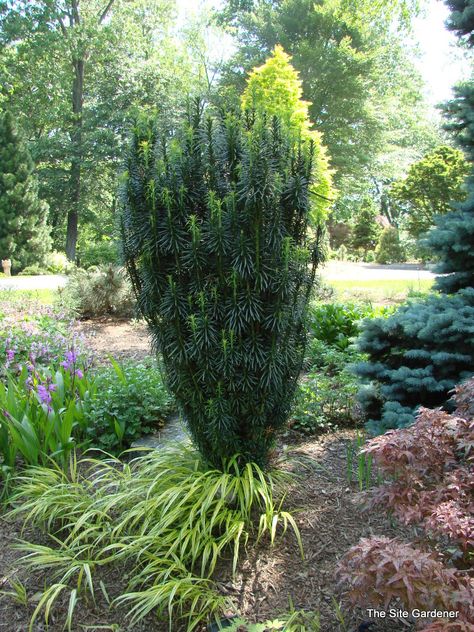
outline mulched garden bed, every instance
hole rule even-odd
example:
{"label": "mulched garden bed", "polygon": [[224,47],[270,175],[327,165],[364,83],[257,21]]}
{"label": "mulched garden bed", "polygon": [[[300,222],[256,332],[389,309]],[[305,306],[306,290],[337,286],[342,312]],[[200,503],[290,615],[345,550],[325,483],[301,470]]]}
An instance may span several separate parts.
{"label": "mulched garden bed", "polygon": [[[345,431],[304,442],[295,449],[296,454],[311,459],[312,464],[306,465],[300,482],[294,486],[287,500],[287,505],[301,509],[295,516],[303,539],[305,557],[303,561],[294,539],[291,535],[279,540],[274,548],[262,546],[255,548],[249,547],[247,559],[244,555],[236,577],[232,580],[227,564],[221,565],[217,578],[221,590],[232,597],[236,605],[236,610],[251,620],[258,621],[275,618],[282,612],[288,611],[290,599],[296,609],[319,611],[321,618],[321,629],[325,632],[342,630],[336,619],[335,606],[340,600],[336,587],[334,572],[337,562],[347,549],[361,538],[376,534],[394,536],[402,533],[380,509],[363,513],[355,502],[357,490],[356,483],[348,484],[346,476],[346,452],[348,443],[354,439],[354,432]],[[20,526],[3,517],[0,521],[0,579],[13,575],[25,583],[31,603],[25,608],[7,597],[0,601],[0,632],[27,632],[31,614],[35,608],[37,596],[43,585],[43,577],[29,576],[22,570],[16,572],[17,553],[11,550],[11,545],[20,535]],[[116,630],[129,630],[135,632],[161,632],[168,627],[150,618],[139,625],[128,627],[124,620],[125,611],[110,611],[105,596],[98,591],[96,604],[78,604],[74,630],[101,630],[99,626],[117,624]],[[366,613],[342,605],[347,631],[357,630],[360,624],[370,619]],[[123,569],[118,567],[101,577],[110,597],[117,595],[123,576]],[[410,629],[405,622],[391,620],[380,622],[370,628],[371,632],[397,631]],[[67,608],[67,597],[58,609],[57,607],[48,632],[61,632]],[[33,628],[34,632],[46,630],[45,626],[39,622]],[[25,538],[33,534],[23,533]],[[3,588],[8,589],[7,581]]]}
{"label": "mulched garden bed", "polygon": [[[294,537],[290,535],[278,539],[274,548],[248,546],[247,555],[243,553],[236,577],[232,579],[229,565],[224,560],[217,572],[217,581],[222,592],[232,597],[238,611],[250,621],[272,619],[289,610],[290,600],[295,608],[320,612],[322,632],[336,632],[343,629],[354,632],[368,619],[367,613],[346,606],[337,591],[334,571],[340,557],[361,538],[376,534],[403,537],[404,530],[393,523],[380,508],[364,514],[357,503],[357,484],[347,482],[346,457],[348,444],[355,439],[355,431],[342,431],[305,441],[294,449],[296,456],[308,459],[307,467],[297,466],[302,480],[294,485],[286,501],[287,506],[298,509],[296,517],[303,541],[306,558],[302,560]],[[21,524],[0,514],[0,590],[10,590],[8,577],[23,581],[30,599],[26,607],[7,597],[0,598],[0,632],[26,632],[45,580],[45,575],[30,574],[19,568],[16,562],[20,554],[12,549],[12,544],[20,537],[46,543],[45,536],[27,529],[21,534]],[[109,354],[120,360],[142,360],[151,354],[151,345],[144,323],[107,319],[99,321],[84,321],[78,325],[85,338],[86,346],[102,361]],[[164,632],[169,627],[151,617],[137,625],[129,626],[126,620],[126,609],[110,610],[104,593],[98,589],[95,602],[77,604],[73,631],[114,630],[118,632]],[[33,627],[33,632],[62,632],[69,600],[66,593],[51,615],[49,628],[45,626],[40,617]],[[101,576],[107,596],[111,599],[118,595],[123,582],[124,568],[106,569]],[[369,632],[397,632],[412,629],[405,621],[390,620],[376,623]],[[342,628],[337,621],[335,604],[341,603],[346,627]]]}

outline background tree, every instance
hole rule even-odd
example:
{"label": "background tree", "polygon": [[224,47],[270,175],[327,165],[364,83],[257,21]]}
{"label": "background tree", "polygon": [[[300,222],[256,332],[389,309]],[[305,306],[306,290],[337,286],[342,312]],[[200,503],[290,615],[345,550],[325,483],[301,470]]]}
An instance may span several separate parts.
{"label": "background tree", "polygon": [[451,203],[462,200],[467,196],[463,184],[470,169],[462,151],[446,146],[441,146],[425,155],[421,160],[411,165],[406,178],[393,184],[390,190],[390,194],[395,203],[400,206],[405,217],[406,228],[411,235],[416,238],[433,226],[434,216],[444,214],[453,208]]}
{"label": "background tree", "polygon": [[302,83],[297,73],[290,62],[291,57],[285,53],[281,46],[276,46],[269,57],[262,66],[253,69],[249,75],[246,87],[241,100],[243,108],[253,108],[260,112],[265,112],[271,116],[276,116],[283,121],[288,130],[293,133],[297,139],[312,140],[314,148],[314,172],[315,186],[311,189],[314,196],[312,204],[314,209],[313,224],[318,224],[327,217],[328,211],[335,197],[335,193],[332,188],[332,173],[329,166],[329,161],[321,133],[312,128],[308,110],[310,104],[302,99]]}
{"label": "background tree", "polygon": [[0,115],[0,257],[4,259],[11,258],[13,271],[17,272],[29,265],[35,264],[42,265],[51,244],[49,233],[46,223],[48,209],[47,204],[38,198],[38,185],[34,170],[34,164],[25,144],[17,130],[12,114],[8,111]]}
{"label": "background tree", "polygon": [[[454,386],[473,374],[474,360],[474,154],[474,84],[470,82],[458,88],[454,100],[447,109],[451,119],[449,127],[456,132],[456,137],[469,162],[470,172],[467,181],[467,198],[464,202],[455,204],[455,210],[436,217],[435,227],[429,234],[426,242],[441,260],[437,271],[449,274],[437,278],[436,287],[442,295],[432,294],[425,299],[405,305],[387,319],[377,319],[365,324],[359,343],[360,349],[369,355],[369,361],[356,367],[358,374],[370,382],[360,396],[370,418],[370,429],[379,432],[391,427],[399,427],[414,421],[414,412],[420,405],[434,407],[442,405],[449,407],[450,393]],[[446,2],[453,10],[450,27],[472,46],[474,25],[471,0]]]}
{"label": "background tree", "polygon": [[304,355],[306,332],[304,321],[318,261],[317,244],[312,244],[309,236],[310,196],[313,168],[312,143],[296,144],[282,120],[249,112],[239,118],[229,115],[218,120],[198,110],[190,114],[183,129],[161,139],[149,127],[137,126],[129,155],[123,201],[124,253],[138,296],[140,308],[150,325],[156,345],[163,357],[170,387],[182,409],[194,439],[207,461],[221,469],[224,460],[238,453],[243,460],[266,465],[276,434],[287,420]]}
{"label": "background tree", "polygon": [[369,250],[375,249],[382,229],[380,225],[377,221],[378,212],[376,206],[371,198],[366,197],[363,201],[361,209],[357,214],[357,220],[353,229],[352,238],[352,247],[357,250],[362,250],[365,256]]}
{"label": "background tree", "polygon": [[392,226],[388,226],[381,232],[379,241],[376,250],[376,259],[377,263],[384,264],[400,263],[406,260],[406,253],[400,240],[399,232],[397,228]]}
{"label": "background tree", "polygon": [[169,118],[179,111],[178,103],[194,85],[193,70],[184,45],[176,40],[174,3],[170,0],[84,0],[30,2],[20,0],[8,5],[0,15],[0,93],[24,128],[38,169],[42,194],[51,207],[50,217],[56,248],[63,250],[67,244],[68,257],[74,258],[78,238],[80,247],[85,243],[78,228],[79,222],[89,239],[112,234],[114,222],[116,175],[129,124],[137,108],[152,109],[159,103]]}
{"label": "background tree", "polygon": [[317,129],[321,132],[335,171],[335,183],[341,194],[336,210],[339,219],[347,219],[344,212],[353,213],[352,198],[356,197],[356,206],[368,192],[373,177],[379,179],[400,177],[405,167],[440,140],[435,125],[426,119],[427,108],[422,96],[421,79],[410,59],[410,52],[407,48],[407,29],[412,15],[416,13],[416,2],[357,2],[338,0],[315,2],[311,0],[287,0],[281,3],[270,0],[251,0],[244,2],[229,0],[219,15],[221,22],[228,25],[238,44],[238,51],[228,65],[223,78],[223,90],[240,92],[243,88],[246,70],[263,62],[275,45],[280,44],[292,57],[292,63],[301,76],[304,98],[310,102],[309,114]]}

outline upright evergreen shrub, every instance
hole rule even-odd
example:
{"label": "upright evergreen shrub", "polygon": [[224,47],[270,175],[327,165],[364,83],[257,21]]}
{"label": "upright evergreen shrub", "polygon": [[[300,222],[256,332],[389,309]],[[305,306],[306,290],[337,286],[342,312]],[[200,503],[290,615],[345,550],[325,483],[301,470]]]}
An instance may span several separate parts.
{"label": "upright evergreen shrub", "polygon": [[375,253],[377,263],[382,264],[389,264],[402,262],[406,260],[406,254],[400,239],[398,229],[392,226],[388,226],[382,231]]}
{"label": "upright evergreen shrub", "polygon": [[169,386],[181,408],[193,438],[207,462],[220,469],[225,458],[239,453],[242,460],[265,465],[277,433],[287,420],[302,362],[306,342],[305,318],[319,256],[319,245],[308,230],[310,204],[308,192],[313,180],[313,150],[311,141],[294,143],[277,118],[269,119],[251,112],[238,116],[217,117],[198,109],[186,116],[182,128],[162,137],[151,125],[142,123],[135,126],[124,179],[122,223],[124,256],[137,295],[139,307],[149,324],[157,350],[162,354]]}
{"label": "upright evergreen shrub", "polygon": [[314,128],[309,115],[310,102],[303,100],[303,87],[299,74],[291,64],[291,56],[286,53],[281,46],[277,45],[263,65],[255,68],[249,74],[246,87],[241,99],[244,109],[250,107],[258,112],[264,112],[268,115],[277,117],[284,122],[286,128],[297,137],[301,136],[304,140],[313,141],[315,181],[311,191],[312,199],[312,223],[318,223],[327,218],[336,194],[332,184],[333,172],[330,167],[328,154],[323,142],[322,134]]}
{"label": "upright evergreen shrub", "polygon": [[377,209],[370,197],[365,197],[363,201],[357,217],[357,221],[353,229],[352,240],[351,246],[356,250],[362,250],[365,258],[369,250],[373,250],[376,246],[381,232],[381,228],[377,221]]}
{"label": "upright evergreen shrub", "polygon": [[[356,372],[368,383],[361,393],[361,399],[369,418],[370,429],[377,433],[393,427],[402,427],[413,422],[416,409],[421,405],[426,407],[449,406],[450,390],[474,373],[474,174],[472,167],[474,160],[474,83],[459,86],[454,101],[447,107],[451,122],[449,126],[471,165],[471,172],[467,179],[467,197],[465,201],[453,205],[453,210],[436,218],[434,227],[424,242],[439,258],[438,272],[447,274],[437,278],[436,287],[440,292],[440,296],[433,295],[422,301],[414,302],[402,307],[389,319],[376,319],[366,324],[359,341],[360,350],[368,354],[369,360],[358,365]],[[473,1],[455,0],[447,2],[452,11],[450,25],[470,46],[474,45]]]}
{"label": "upright evergreen shrub", "polygon": [[0,114],[0,259],[11,259],[13,273],[31,265],[43,265],[51,246],[51,241],[47,224],[48,205],[38,198],[38,182],[34,172],[34,164],[27,147],[16,125],[12,114],[7,111]]}

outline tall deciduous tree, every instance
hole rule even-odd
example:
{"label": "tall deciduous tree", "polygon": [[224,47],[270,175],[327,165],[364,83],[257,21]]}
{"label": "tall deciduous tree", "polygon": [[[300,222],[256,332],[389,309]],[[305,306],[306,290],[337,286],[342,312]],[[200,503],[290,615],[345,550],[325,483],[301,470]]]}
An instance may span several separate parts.
{"label": "tall deciduous tree", "polygon": [[[224,87],[232,86],[242,87],[246,70],[264,61],[275,45],[280,44],[292,57],[292,62],[302,79],[303,95],[310,103],[309,114],[317,129],[321,132],[335,171],[335,183],[342,193],[364,189],[370,177],[388,178],[398,177],[396,166],[422,155],[412,149],[414,141],[425,150],[431,147],[433,134],[423,118],[421,80],[406,52],[406,43],[398,33],[409,21],[416,9],[417,2],[360,2],[353,0],[287,0],[281,3],[270,0],[229,0],[220,15],[221,20],[229,26],[239,45],[236,55],[230,62],[223,78]],[[400,159],[402,153],[408,154],[409,158]],[[382,160],[381,153],[389,157]]]}
{"label": "tall deciduous tree", "polygon": [[410,234],[417,238],[433,226],[434,216],[445,214],[452,209],[452,203],[462,201],[466,196],[466,191],[463,186],[466,177],[470,170],[469,164],[466,160],[462,151],[446,146],[441,146],[430,152],[409,168],[406,178],[393,184],[390,190],[391,197],[405,215],[406,226]]}
{"label": "tall deciduous tree", "polygon": [[58,247],[64,248],[65,241],[68,256],[74,259],[78,234],[78,222],[89,223],[96,230],[111,229],[119,157],[129,123],[136,107],[154,108],[158,102],[170,117],[176,109],[176,103],[193,84],[186,54],[175,40],[172,30],[175,18],[173,0],[40,0],[33,2],[19,0],[7,6],[0,16],[0,92],[25,128],[38,169],[42,190],[50,203],[53,231]]}
{"label": "tall deciduous tree", "polygon": [[13,271],[18,271],[29,265],[42,264],[51,244],[48,227],[46,223],[48,209],[47,204],[38,198],[38,185],[34,170],[34,164],[23,140],[16,127],[12,114],[8,111],[0,115],[0,259],[11,259]]}
{"label": "tall deciduous tree", "polygon": [[[70,141],[67,200],[68,204],[65,250],[69,259],[75,260],[78,231],[78,222],[81,206],[82,173],[84,157],[84,121],[83,116],[86,67],[89,63],[92,51],[101,35],[100,31],[116,0],[92,0],[86,4],[76,0],[69,2],[44,2],[34,3],[18,2],[5,21],[4,25],[15,33],[15,24],[28,37],[33,38],[37,33],[44,43],[49,42],[54,47],[46,53],[51,56],[49,62],[51,66],[53,49],[59,50],[66,57],[70,70],[70,85],[69,89],[70,103],[69,132]],[[24,32],[29,29],[28,35]]]}

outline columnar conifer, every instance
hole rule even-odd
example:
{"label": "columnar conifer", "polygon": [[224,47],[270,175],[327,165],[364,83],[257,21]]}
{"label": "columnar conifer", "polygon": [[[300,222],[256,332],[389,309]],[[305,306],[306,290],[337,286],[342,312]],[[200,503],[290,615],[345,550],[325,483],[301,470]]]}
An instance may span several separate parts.
{"label": "columnar conifer", "polygon": [[182,128],[161,136],[151,124],[140,123],[135,126],[124,179],[122,225],[125,260],[143,313],[150,326],[157,350],[162,354],[169,385],[182,410],[194,440],[208,462],[221,468],[223,459],[239,453],[243,462],[254,461],[265,466],[277,433],[287,420],[301,366],[305,344],[305,317],[319,255],[318,244],[311,240],[308,229],[310,209],[309,189],[313,180],[313,143],[295,142],[279,118],[247,111],[240,116],[215,116],[198,106],[187,114]]}
{"label": "columnar conifer", "polygon": [[8,111],[0,115],[0,258],[12,260],[13,271],[18,271],[29,265],[41,264],[51,245],[48,228],[46,224],[48,208],[46,204],[38,198],[38,184],[34,171],[34,164],[25,143],[17,129],[12,114]]}
{"label": "columnar conifer", "polygon": [[326,148],[323,143],[322,134],[314,128],[309,116],[309,110],[310,102],[303,100],[303,88],[299,74],[291,64],[291,56],[286,53],[281,46],[277,45],[270,56],[263,65],[252,70],[247,80],[247,85],[241,99],[244,109],[250,107],[259,112],[265,112],[269,115],[279,117],[291,135],[313,141],[315,182],[312,191],[312,211],[311,216],[312,222],[317,224],[326,219],[335,196],[335,192],[332,186],[332,177],[333,173],[329,165],[329,159]]}

